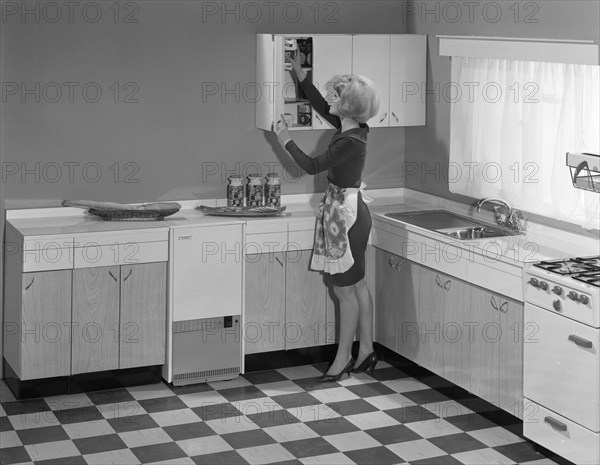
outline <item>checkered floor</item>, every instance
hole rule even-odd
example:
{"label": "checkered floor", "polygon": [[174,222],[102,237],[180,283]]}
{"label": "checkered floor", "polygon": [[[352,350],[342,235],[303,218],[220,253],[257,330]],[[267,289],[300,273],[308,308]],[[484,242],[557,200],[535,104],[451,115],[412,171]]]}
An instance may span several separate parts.
{"label": "checkered floor", "polygon": [[515,418],[422,370],[396,367],[380,362],[374,375],[354,374],[336,383],[317,383],[314,378],[327,368],[325,364],[312,365],[249,373],[231,381],[174,388],[162,383],[121,389],[22,401],[2,402],[0,412],[0,463],[5,464],[27,463],[94,464],[122,463],[201,464],[415,464],[555,464],[535,450],[520,435],[521,427]]}

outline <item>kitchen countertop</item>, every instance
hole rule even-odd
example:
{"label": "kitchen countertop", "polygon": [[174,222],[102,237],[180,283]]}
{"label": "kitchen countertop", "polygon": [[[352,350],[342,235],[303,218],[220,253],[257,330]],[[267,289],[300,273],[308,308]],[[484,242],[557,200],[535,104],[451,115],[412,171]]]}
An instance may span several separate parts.
{"label": "kitchen countertop", "polygon": [[[518,266],[542,260],[594,255],[598,255],[598,241],[592,238],[529,222],[526,226],[526,232],[521,235],[463,241],[457,240],[439,233],[408,224],[385,216],[388,212],[405,212],[428,209],[444,209],[492,224],[494,223],[491,212],[475,212],[472,206],[401,188],[373,190],[365,192],[374,198],[368,205],[373,217],[373,226],[402,234],[420,235],[433,239],[452,247],[493,257]],[[247,234],[275,231],[288,231],[312,229],[321,194],[282,195],[282,205],[287,206],[284,215],[276,217],[227,217],[209,216],[196,209],[197,205],[219,206],[224,204],[224,199],[193,200],[178,201],[183,206],[179,212],[160,221],[106,221],[88,214],[83,209],[66,207],[16,210],[7,210],[7,220],[24,236],[80,235],[84,234],[107,235],[134,230],[139,233],[145,232],[163,232],[173,227],[202,226],[245,223]]]}

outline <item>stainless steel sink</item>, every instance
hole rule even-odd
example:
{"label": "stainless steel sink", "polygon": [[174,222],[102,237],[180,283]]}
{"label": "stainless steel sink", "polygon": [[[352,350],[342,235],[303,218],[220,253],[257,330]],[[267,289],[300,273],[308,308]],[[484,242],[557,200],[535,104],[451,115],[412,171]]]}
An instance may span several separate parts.
{"label": "stainless steel sink", "polygon": [[393,219],[436,232],[461,240],[468,240],[497,237],[507,236],[519,234],[518,232],[501,226],[490,225],[476,221],[470,218],[444,210],[422,210],[424,211],[388,213],[384,215]]}

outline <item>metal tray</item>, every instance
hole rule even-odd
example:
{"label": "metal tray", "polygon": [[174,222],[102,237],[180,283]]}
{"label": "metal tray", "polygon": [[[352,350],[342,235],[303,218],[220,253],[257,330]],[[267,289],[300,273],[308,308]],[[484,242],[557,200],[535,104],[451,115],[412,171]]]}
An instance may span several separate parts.
{"label": "metal tray", "polygon": [[275,216],[281,215],[286,210],[286,206],[280,207],[259,206],[255,207],[229,207],[225,206],[221,207],[211,207],[200,205],[195,208],[208,215],[219,216],[246,217],[252,217]]}

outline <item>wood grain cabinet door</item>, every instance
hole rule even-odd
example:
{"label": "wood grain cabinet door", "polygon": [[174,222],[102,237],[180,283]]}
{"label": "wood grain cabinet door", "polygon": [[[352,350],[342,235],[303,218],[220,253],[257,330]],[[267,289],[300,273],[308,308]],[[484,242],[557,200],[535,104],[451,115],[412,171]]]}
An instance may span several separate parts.
{"label": "wood grain cabinet door", "polygon": [[398,289],[399,273],[396,267],[401,263],[403,259],[386,251],[376,248],[375,271],[377,278],[376,283],[375,298],[377,305],[374,312],[375,326],[375,340],[379,343],[391,350],[396,350],[396,332],[398,300]]}
{"label": "wood grain cabinet door", "polygon": [[444,321],[444,316],[443,312],[446,298],[446,292],[443,288],[444,280],[444,275],[440,273],[425,267],[418,266],[420,283],[419,290],[419,346],[418,363],[424,367],[437,374],[443,377],[443,367],[444,359],[442,334]]}
{"label": "wood grain cabinet door", "polygon": [[120,266],[108,266],[106,267],[82,268],[73,270],[73,295],[72,340],[71,370],[72,374],[118,369],[119,365],[119,310]]}
{"label": "wood grain cabinet door", "polygon": [[121,369],[134,367],[154,365],[161,365],[165,363],[166,293],[166,262],[159,262],[131,265],[121,265],[120,326],[120,346],[119,365]]}
{"label": "wood grain cabinet door", "polygon": [[286,350],[299,348],[316,346],[325,344],[326,336],[326,295],[327,289],[325,285],[323,275],[310,269],[310,263],[312,255],[312,249],[289,251],[285,253],[286,277],[286,313],[285,338]]}
{"label": "wood grain cabinet door", "polygon": [[51,271],[24,273],[22,283],[22,305],[21,380],[35,379],[70,375],[71,345],[71,282],[72,274],[71,270]]}
{"label": "wood grain cabinet door", "polygon": [[396,351],[401,355],[413,361],[418,362],[419,346],[419,308],[420,304],[419,297],[420,288],[419,271],[420,265],[402,258],[402,261],[396,265],[398,277],[395,285],[396,293],[398,296],[397,313],[396,334]]}
{"label": "wood grain cabinet door", "polygon": [[501,332],[500,347],[498,382],[499,392],[499,406],[503,409],[522,419],[523,415],[523,354],[524,334],[530,334],[532,331],[524,332],[524,307],[523,303],[503,296],[500,300],[499,313],[499,327]]}
{"label": "wood grain cabinet door", "polygon": [[245,257],[246,275],[244,337],[246,354],[272,351],[285,349],[284,339],[285,315],[285,268],[283,254],[280,252],[270,253],[250,254]]}

